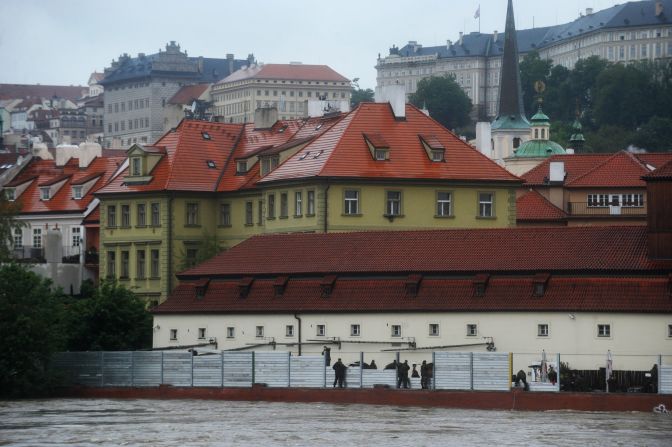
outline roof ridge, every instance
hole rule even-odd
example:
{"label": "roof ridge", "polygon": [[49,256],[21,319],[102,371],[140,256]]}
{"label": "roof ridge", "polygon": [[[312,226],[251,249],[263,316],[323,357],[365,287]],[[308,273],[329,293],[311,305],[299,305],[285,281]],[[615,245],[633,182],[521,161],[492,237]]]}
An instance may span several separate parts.
{"label": "roof ridge", "polygon": [[[166,155],[165,159],[168,164],[169,162],[168,171],[168,175],[164,184],[163,190],[170,190],[170,186],[173,180],[173,174],[174,162],[178,152],[182,138],[184,135],[186,124],[183,124],[187,121],[185,117],[179,124],[180,129],[176,128],[177,136],[174,149],[172,156],[169,152],[166,146]],[[154,169],[158,168],[159,164],[164,160],[164,156],[156,165]],[[164,136],[169,134],[167,132]]]}
{"label": "roof ridge", "polygon": [[342,137],[353,123],[355,121],[355,117],[360,113],[361,109],[362,108],[358,107],[348,113],[343,119],[336,122],[328,129],[320,135],[308,145],[307,144],[306,148],[320,139],[333,130],[336,124],[349,119],[349,122],[344,126],[340,136],[336,141],[336,144],[332,148],[321,167],[316,176],[320,176],[325,169],[332,157],[335,152],[337,147],[342,143]]}
{"label": "roof ridge", "polygon": [[565,185],[566,187],[570,187],[602,168],[609,164],[613,160],[624,156],[633,163],[640,169],[644,171],[645,173],[648,172],[643,165],[630,154],[626,151],[622,150],[615,153],[611,156],[586,172]]}

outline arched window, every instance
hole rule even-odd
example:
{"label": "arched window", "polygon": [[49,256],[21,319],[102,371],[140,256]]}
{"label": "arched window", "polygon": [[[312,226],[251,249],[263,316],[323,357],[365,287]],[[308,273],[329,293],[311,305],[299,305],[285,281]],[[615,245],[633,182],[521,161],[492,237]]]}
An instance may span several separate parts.
{"label": "arched window", "polygon": [[539,138],[539,134],[538,129],[535,128],[534,131],[534,138],[537,139]]}
{"label": "arched window", "polygon": [[521,143],[521,139],[517,137],[516,136],[513,140],[513,148],[515,149],[519,148],[519,147]]}
{"label": "arched window", "polygon": [[546,137],[546,129],[542,129],[541,131],[541,135],[542,139],[545,139]]}

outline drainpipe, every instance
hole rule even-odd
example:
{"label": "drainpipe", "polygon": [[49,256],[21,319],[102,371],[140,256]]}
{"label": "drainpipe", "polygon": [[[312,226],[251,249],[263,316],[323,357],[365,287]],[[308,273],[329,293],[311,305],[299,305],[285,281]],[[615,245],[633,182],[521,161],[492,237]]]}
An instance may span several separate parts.
{"label": "drainpipe", "polygon": [[298,322],[298,356],[302,356],[302,337],[301,333],[302,325],[302,321],[300,317],[295,312],[294,317]]}
{"label": "drainpipe", "polygon": [[328,233],[328,193],[330,186],[327,182],[327,185],[324,192],[324,233]]}
{"label": "drainpipe", "polygon": [[172,241],[173,237],[172,232],[172,208],[174,195],[171,193],[168,199],[168,204],[167,208],[168,214],[167,219],[167,233],[168,241],[167,239],[168,251],[168,269],[167,294],[170,294],[172,290],[172,278],[173,264]]}

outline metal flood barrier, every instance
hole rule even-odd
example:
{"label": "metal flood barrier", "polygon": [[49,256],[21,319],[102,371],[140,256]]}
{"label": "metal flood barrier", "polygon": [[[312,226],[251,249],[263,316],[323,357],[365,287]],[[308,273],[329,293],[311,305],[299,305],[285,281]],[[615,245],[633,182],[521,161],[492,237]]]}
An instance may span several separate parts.
{"label": "metal flood barrier", "polygon": [[[335,375],[332,366],[326,366],[322,356],[292,356],[290,352],[279,351],[247,352],[224,352],[195,356],[188,352],[155,351],[69,352],[56,354],[53,360],[53,368],[66,384],[96,387],[156,387],[163,384],[184,387],[250,387],[254,384],[263,384],[269,387],[324,388],[333,386]],[[433,376],[428,386],[433,389],[506,391],[511,388],[512,358],[510,353],[472,352],[434,352],[433,357]],[[375,386],[397,387],[397,376],[395,370],[362,369],[358,366],[348,367],[345,382],[347,388],[371,388]],[[658,391],[662,394],[672,394],[672,364],[659,366]],[[532,391],[560,391],[559,383],[530,383]],[[411,389],[420,388],[420,378],[411,378]]]}

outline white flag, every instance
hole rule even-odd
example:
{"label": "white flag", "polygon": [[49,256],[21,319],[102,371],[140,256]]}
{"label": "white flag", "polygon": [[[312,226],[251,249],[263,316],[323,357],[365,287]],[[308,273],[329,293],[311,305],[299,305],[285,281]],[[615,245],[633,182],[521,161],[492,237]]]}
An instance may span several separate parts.
{"label": "white flag", "polygon": [[474,15],[474,19],[480,18],[480,5],[479,5]]}

